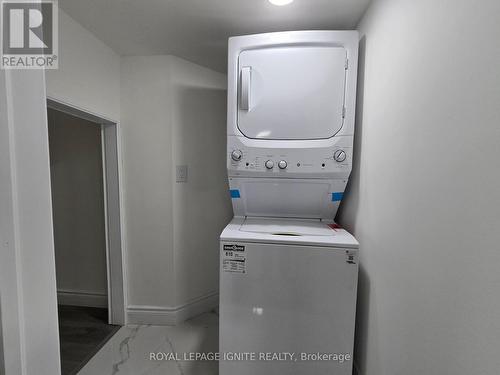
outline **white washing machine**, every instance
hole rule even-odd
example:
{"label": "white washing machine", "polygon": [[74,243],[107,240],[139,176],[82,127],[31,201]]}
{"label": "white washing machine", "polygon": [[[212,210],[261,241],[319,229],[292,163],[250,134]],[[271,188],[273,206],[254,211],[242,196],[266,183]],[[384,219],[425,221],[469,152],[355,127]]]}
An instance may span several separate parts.
{"label": "white washing machine", "polygon": [[358,264],[358,244],[354,237],[333,222],[351,171],[357,68],[358,34],[354,31],[299,31],[235,37],[229,39],[227,162],[230,191],[235,217],[221,235],[220,254],[220,375],[351,374]]}
{"label": "white washing machine", "polygon": [[[255,353],[255,358],[220,360],[220,374],[254,375],[259,374],[334,374],[343,375],[352,374],[352,356],[358,267],[357,240],[344,230],[323,222],[291,219],[251,218],[234,218],[221,235],[220,345],[221,353]],[[305,357],[316,353],[331,354],[332,358]],[[265,361],[262,356],[281,354],[281,359],[270,357]]]}

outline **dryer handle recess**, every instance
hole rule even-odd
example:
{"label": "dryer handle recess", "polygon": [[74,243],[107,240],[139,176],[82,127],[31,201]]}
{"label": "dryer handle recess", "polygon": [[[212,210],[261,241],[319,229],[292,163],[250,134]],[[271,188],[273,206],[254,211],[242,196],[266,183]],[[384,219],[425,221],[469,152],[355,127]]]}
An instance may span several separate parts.
{"label": "dryer handle recess", "polygon": [[240,103],[240,109],[243,110],[249,111],[250,109],[251,82],[251,66],[246,66],[241,68],[241,80]]}

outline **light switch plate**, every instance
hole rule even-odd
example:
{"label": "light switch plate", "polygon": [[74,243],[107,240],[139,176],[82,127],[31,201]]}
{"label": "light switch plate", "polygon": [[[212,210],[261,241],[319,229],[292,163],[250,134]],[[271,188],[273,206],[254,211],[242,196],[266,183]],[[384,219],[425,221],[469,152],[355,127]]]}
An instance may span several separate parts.
{"label": "light switch plate", "polygon": [[188,166],[186,165],[177,165],[176,168],[176,182],[179,183],[186,183],[188,178]]}

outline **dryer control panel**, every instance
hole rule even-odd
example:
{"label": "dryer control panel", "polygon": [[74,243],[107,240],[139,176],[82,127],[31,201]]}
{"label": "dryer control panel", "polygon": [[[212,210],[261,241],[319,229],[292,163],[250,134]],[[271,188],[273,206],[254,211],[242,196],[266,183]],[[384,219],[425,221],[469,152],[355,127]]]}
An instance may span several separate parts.
{"label": "dryer control panel", "polygon": [[227,161],[228,173],[230,177],[246,177],[299,178],[338,178],[347,177],[351,171],[352,159],[352,137],[339,137],[333,146],[310,148],[286,148],[248,147],[237,137],[228,137]]}

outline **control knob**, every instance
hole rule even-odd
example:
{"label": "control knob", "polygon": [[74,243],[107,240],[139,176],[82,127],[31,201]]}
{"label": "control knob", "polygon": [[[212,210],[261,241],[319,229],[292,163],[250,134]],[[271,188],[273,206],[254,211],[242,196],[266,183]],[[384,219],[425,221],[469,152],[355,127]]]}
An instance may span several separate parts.
{"label": "control knob", "polygon": [[287,162],[283,160],[281,160],[280,162],[279,160],[278,167],[281,169],[285,169],[287,166]]}
{"label": "control knob", "polygon": [[346,160],[346,152],[343,150],[336,150],[334,154],[334,160],[338,162],[342,162]]}
{"label": "control knob", "polygon": [[265,167],[270,170],[271,169],[275,168],[274,167],[274,162],[271,160],[267,160],[265,163]]}
{"label": "control knob", "polygon": [[233,150],[231,154],[231,158],[235,161],[240,161],[242,158],[243,154],[241,150]]}

